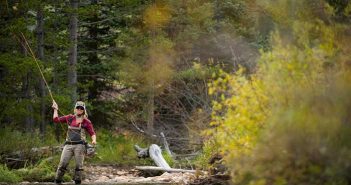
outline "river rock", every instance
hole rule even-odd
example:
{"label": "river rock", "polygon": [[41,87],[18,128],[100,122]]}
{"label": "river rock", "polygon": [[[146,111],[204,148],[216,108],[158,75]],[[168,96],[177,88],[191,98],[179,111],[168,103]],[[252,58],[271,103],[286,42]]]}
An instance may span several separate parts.
{"label": "river rock", "polygon": [[106,176],[102,176],[98,178],[95,182],[104,182],[110,179]]}

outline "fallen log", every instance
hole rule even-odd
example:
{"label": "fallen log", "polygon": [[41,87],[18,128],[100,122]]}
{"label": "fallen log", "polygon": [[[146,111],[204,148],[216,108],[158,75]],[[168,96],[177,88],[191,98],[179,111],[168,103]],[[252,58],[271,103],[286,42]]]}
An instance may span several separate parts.
{"label": "fallen log", "polygon": [[150,158],[154,161],[157,166],[160,167],[167,169],[171,169],[171,168],[162,155],[162,152],[159,146],[155,144],[152,144],[149,148],[149,154]]}
{"label": "fallen log", "polygon": [[157,166],[136,166],[136,169],[139,170],[146,172],[152,173],[159,172],[182,172],[195,173],[199,172],[205,174],[205,172],[194,170],[179,169],[171,168],[162,155],[161,149],[158,145],[154,144],[153,144],[148,148],[142,148],[137,145],[134,146],[135,150],[138,152],[138,156],[139,158],[143,158],[150,157],[154,162]]}
{"label": "fallen log", "polygon": [[196,173],[196,170],[191,170],[181,169],[167,168],[152,166],[136,166],[136,169],[146,171],[158,171],[173,172],[183,172]]}
{"label": "fallen log", "polygon": [[137,156],[140,158],[144,158],[149,157],[148,148],[142,148],[137,145],[134,145],[134,148],[137,152]]}
{"label": "fallen log", "polygon": [[173,158],[174,157],[173,152],[172,153],[169,147],[169,145],[163,132],[160,133],[160,134],[163,140],[164,145],[165,149],[169,156]]}
{"label": "fallen log", "polygon": [[14,168],[14,169],[26,167],[28,163],[39,160],[40,158],[47,157],[51,156],[62,151],[63,146],[48,146],[44,147],[41,147],[28,149],[24,148],[23,150],[17,151],[11,153],[3,154],[0,158],[0,162],[5,164],[10,168]]}
{"label": "fallen log", "polygon": [[4,162],[6,165],[8,167],[12,169],[17,169],[21,168],[26,167],[29,160],[26,160],[18,158],[13,158],[7,157]]}
{"label": "fallen log", "polygon": [[170,169],[170,167],[168,163],[166,161],[162,155],[162,153],[161,149],[158,145],[154,144],[153,144],[148,148],[142,148],[137,145],[134,146],[135,150],[137,151],[137,155],[139,158],[143,158],[150,157],[158,167],[167,168],[165,169]]}

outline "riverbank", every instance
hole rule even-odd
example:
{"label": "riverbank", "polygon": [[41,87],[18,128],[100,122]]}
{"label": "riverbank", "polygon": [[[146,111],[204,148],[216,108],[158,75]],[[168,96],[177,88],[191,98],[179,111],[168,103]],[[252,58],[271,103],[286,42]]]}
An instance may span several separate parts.
{"label": "riverbank", "polygon": [[[173,185],[188,184],[196,179],[196,175],[191,173],[171,173],[165,172],[160,175],[156,176],[151,176],[147,177],[138,170],[132,168],[130,169],[126,169],[119,167],[111,165],[111,166],[106,165],[102,166],[96,165],[85,165],[85,178],[81,184],[99,184],[103,185],[112,184],[126,184],[131,185],[135,184],[139,185],[150,184],[154,184],[158,185],[169,184]],[[36,184],[36,185],[47,184],[55,184],[52,182],[30,182],[26,181],[19,184],[25,185]],[[72,182],[67,182],[62,184],[74,184],[72,180]]]}

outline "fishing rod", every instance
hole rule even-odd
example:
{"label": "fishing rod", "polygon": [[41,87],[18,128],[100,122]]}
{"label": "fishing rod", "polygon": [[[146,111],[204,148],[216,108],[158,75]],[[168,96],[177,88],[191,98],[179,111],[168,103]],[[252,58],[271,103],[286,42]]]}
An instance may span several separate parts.
{"label": "fishing rod", "polygon": [[[41,75],[42,80],[44,81],[45,85],[47,88],[52,101],[55,102],[52,92],[49,86],[45,77],[41,68],[37,59],[26,38],[22,32],[20,32],[22,37],[25,42],[26,46],[25,44],[24,47],[22,43],[14,33],[14,35],[27,52],[29,51],[36,64],[37,67]],[[60,109],[56,109],[58,110],[60,114],[65,115]],[[60,125],[64,131],[65,129],[61,123]],[[66,122],[68,125],[68,121],[66,118]]]}
{"label": "fishing rod", "polygon": [[[49,93],[52,100],[53,101],[55,101],[52,94],[51,90],[46,80],[44,75],[38,62],[28,42],[26,38],[22,32],[21,33],[22,37],[24,40],[34,60],[38,68],[42,78],[47,88]],[[26,47],[25,48],[26,50]]]}

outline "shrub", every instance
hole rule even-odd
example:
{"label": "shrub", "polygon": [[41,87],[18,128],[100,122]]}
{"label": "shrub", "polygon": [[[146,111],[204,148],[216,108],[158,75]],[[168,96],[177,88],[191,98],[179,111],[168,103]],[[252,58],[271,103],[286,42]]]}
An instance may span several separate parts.
{"label": "shrub", "polygon": [[0,182],[15,183],[20,182],[22,180],[20,176],[19,176],[15,173],[14,172],[9,170],[6,166],[2,165],[0,165]]}
{"label": "shrub", "polygon": [[211,157],[218,153],[219,153],[220,150],[219,150],[218,146],[219,145],[214,142],[210,140],[204,143],[203,150],[199,156],[198,155],[194,161],[194,165],[195,163],[196,168],[201,169],[209,170],[210,166],[211,167],[209,162],[210,162]]}
{"label": "shrub", "polygon": [[[315,18],[311,19],[297,19],[289,20],[290,31],[288,40],[285,34],[277,32],[272,35],[273,41],[271,51],[262,52],[256,73],[248,76],[239,71],[235,74],[224,74],[211,84],[210,93],[223,98],[219,101],[213,102],[212,129],[207,133],[217,141],[233,177],[233,183],[243,185],[293,184],[310,185],[345,185],[351,183],[351,142],[350,112],[351,102],[351,75],[348,55],[350,48],[348,42],[351,38],[346,34],[347,26],[340,23],[327,24]],[[295,1],[294,5],[301,8],[296,15],[308,13],[308,8],[303,1]],[[279,8],[278,4],[290,5],[290,1],[281,0],[270,8]],[[282,13],[287,10],[282,9]]]}
{"label": "shrub", "polygon": [[272,116],[269,120],[269,125],[262,135],[261,140],[253,151],[252,155],[247,156],[243,156],[231,162],[232,169],[234,170],[236,184],[316,184],[328,184],[343,185],[350,184],[351,180],[350,170],[351,168],[351,128],[349,124],[351,119],[351,115],[349,111],[351,106],[351,99],[349,95],[351,92],[351,86],[349,83],[351,79],[351,74],[346,74],[347,78],[341,77],[335,78],[336,81],[322,87],[306,89],[304,88],[289,93],[297,93],[292,96],[300,98],[290,102],[288,106],[280,106],[273,112]]}

